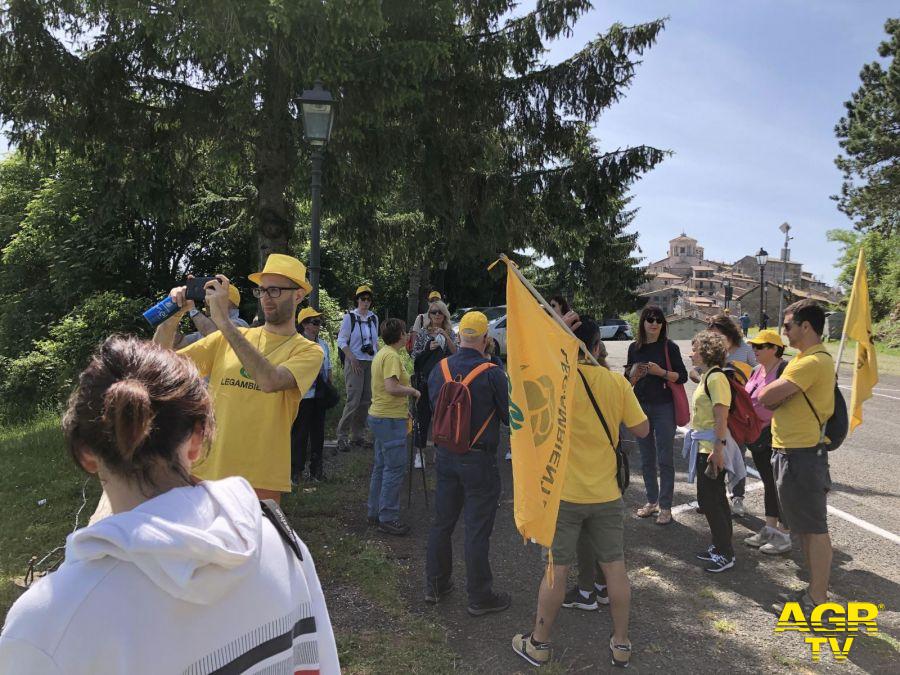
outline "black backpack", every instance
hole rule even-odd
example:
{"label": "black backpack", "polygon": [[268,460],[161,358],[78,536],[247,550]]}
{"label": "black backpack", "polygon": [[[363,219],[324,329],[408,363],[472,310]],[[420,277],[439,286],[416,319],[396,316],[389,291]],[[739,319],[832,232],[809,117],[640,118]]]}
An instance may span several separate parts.
{"label": "black backpack", "polygon": [[849,422],[847,406],[844,398],[839,389],[836,378],[835,380],[834,391],[834,409],[833,413],[823,426],[822,422],[806,393],[800,390],[813,413],[825,438],[822,442],[827,451],[831,452],[839,448],[847,436],[849,428]]}
{"label": "black backpack", "polygon": [[[373,343],[373,347],[377,345],[378,325],[378,317],[373,313],[364,321],[368,325],[374,320],[375,328],[375,339]],[[364,323],[352,312],[349,313],[351,324],[350,336],[351,338],[354,329],[358,323]],[[339,349],[338,352],[339,360],[342,367],[344,366],[345,356],[343,349]],[[348,338],[348,346],[349,344],[349,336]]]}

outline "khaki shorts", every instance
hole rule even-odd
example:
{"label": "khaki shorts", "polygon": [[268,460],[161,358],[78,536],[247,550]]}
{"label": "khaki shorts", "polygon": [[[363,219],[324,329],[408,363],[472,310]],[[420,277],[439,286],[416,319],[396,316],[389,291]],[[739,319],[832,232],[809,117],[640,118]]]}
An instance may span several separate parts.
{"label": "khaki shorts", "polygon": [[[577,544],[580,536],[585,536],[594,551],[598,563],[608,563],[624,560],[624,501],[620,498],[610,502],[590,504],[579,504],[561,501],[552,548],[553,564],[571,566],[577,562]],[[546,547],[543,552],[544,562],[548,560]]]}

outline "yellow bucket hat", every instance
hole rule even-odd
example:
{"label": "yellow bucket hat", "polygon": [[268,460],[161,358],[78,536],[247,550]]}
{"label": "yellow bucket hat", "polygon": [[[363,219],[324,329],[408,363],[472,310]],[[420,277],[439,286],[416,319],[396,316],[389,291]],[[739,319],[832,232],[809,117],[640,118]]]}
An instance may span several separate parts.
{"label": "yellow bucket hat", "polygon": [[465,314],[462,318],[458,327],[460,335],[468,337],[479,337],[487,332],[488,328],[488,321],[486,315],[478,311],[472,311]]}
{"label": "yellow bucket hat", "polygon": [[297,321],[298,325],[303,323],[305,320],[316,317],[322,316],[322,313],[317,311],[311,307],[305,307],[300,313]]}
{"label": "yellow bucket hat", "polygon": [[271,253],[267,259],[263,271],[249,275],[248,279],[256,285],[260,285],[262,274],[277,274],[288,278],[293,281],[308,292],[312,291],[312,287],[306,278],[306,268],[304,264],[295,258],[283,254]]}
{"label": "yellow bucket hat", "polygon": [[778,347],[783,347],[785,346],[779,333],[772,329],[763,329],[753,338],[746,341],[752,344],[772,344]]}
{"label": "yellow bucket hat", "polygon": [[230,284],[228,289],[228,293],[229,301],[236,306],[240,306],[241,297],[239,291],[235,286]]}

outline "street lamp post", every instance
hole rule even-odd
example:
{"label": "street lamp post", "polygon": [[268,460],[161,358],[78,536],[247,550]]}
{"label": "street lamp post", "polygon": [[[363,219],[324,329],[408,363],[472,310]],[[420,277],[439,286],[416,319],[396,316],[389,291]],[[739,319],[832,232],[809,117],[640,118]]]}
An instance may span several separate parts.
{"label": "street lamp post", "polygon": [[763,319],[765,302],[765,286],[764,273],[765,267],[768,261],[768,254],[762,246],[756,256],[760,271],[760,295],[759,318],[758,324],[761,328]]}
{"label": "street lamp post", "polygon": [[310,260],[310,282],[312,286],[309,305],[319,310],[319,287],[321,266],[320,255],[322,166],[325,146],[330,138],[333,120],[333,108],[334,100],[330,92],[322,87],[322,81],[316,81],[313,89],[304,91],[297,101],[302,114],[305,140],[312,146],[311,196],[312,200],[311,213]]}
{"label": "street lamp post", "polygon": [[786,272],[788,261],[790,257],[789,244],[790,239],[789,232],[791,227],[786,221],[778,228],[785,234],[785,240],[784,247],[782,251],[782,276],[781,287],[779,295],[779,312],[778,310],[779,326],[783,321],[782,313],[785,290]]}

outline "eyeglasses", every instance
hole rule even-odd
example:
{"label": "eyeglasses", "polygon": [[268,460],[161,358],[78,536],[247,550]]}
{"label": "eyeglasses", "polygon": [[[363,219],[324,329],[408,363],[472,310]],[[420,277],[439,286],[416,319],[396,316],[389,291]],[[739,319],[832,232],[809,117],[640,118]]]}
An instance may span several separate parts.
{"label": "eyeglasses", "polygon": [[369,302],[372,302],[372,296],[366,295],[362,295],[358,297],[358,300]]}
{"label": "eyeglasses", "polygon": [[323,322],[319,319],[317,318],[313,318],[315,319],[309,319],[304,323],[308,323],[314,326],[321,326]]}
{"label": "eyeglasses", "polygon": [[753,349],[756,350],[760,350],[764,349],[775,348],[775,345],[769,343],[765,343],[761,344],[751,343]]}
{"label": "eyeglasses", "polygon": [[793,322],[785,322],[782,327],[785,331],[789,331],[794,324]]}
{"label": "eyeglasses", "polygon": [[282,291],[287,291],[296,290],[300,287],[295,286],[291,287],[282,287],[273,286],[269,287],[256,287],[252,289],[252,293],[255,298],[261,298],[265,292],[272,300],[281,296]]}
{"label": "eyeglasses", "polygon": [[646,323],[654,324],[659,323],[659,324],[663,324],[665,320],[661,317],[649,316],[644,319]]}
{"label": "eyeglasses", "polygon": [[428,313],[431,315],[440,315],[444,313],[440,310],[430,310]]}

